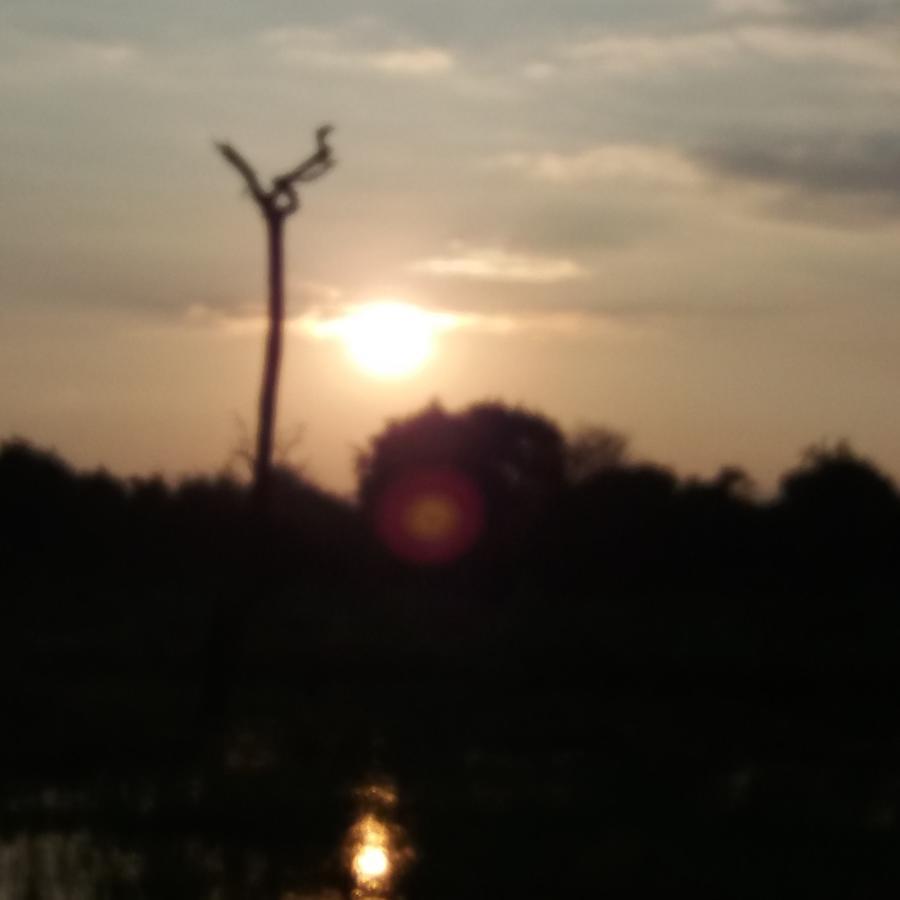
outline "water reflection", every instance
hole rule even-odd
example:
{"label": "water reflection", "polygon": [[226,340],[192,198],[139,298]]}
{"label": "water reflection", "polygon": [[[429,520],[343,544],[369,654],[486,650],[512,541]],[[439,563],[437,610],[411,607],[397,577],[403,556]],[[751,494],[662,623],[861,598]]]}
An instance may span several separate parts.
{"label": "water reflection", "polygon": [[383,893],[391,874],[391,849],[389,843],[389,831],[385,824],[372,817],[367,815],[354,826],[354,835],[356,847],[354,851],[351,865],[353,877],[360,892],[365,896],[372,894],[379,895]]}
{"label": "water reflection", "polygon": [[[399,824],[397,790],[386,778],[368,779],[349,796],[337,790],[323,792],[319,801],[300,790],[296,794],[297,819],[272,811],[271,798],[262,793],[266,783],[255,778],[243,785],[247,794],[238,794],[236,783],[224,799],[211,796],[145,809],[142,793],[126,792],[133,803],[107,808],[109,798],[63,804],[55,792],[43,791],[0,806],[0,900],[96,900],[113,897],[117,900],[142,900],[163,895],[169,900],[386,900],[396,896],[413,855],[404,829]],[[15,825],[2,819],[14,809],[29,813]],[[239,799],[245,804],[232,813]]]}
{"label": "water reflection", "polygon": [[71,833],[50,832],[32,835],[21,835],[0,841],[0,900],[42,900],[47,897],[56,900],[92,900],[107,893],[122,897],[137,896],[145,873],[144,861],[139,854],[125,847],[102,843],[87,830]]}
{"label": "water reflection", "polygon": [[349,831],[346,856],[353,885],[353,897],[359,900],[383,900],[392,896],[398,879],[412,858],[412,851],[396,819],[397,793],[393,785],[385,780],[372,780],[356,792],[358,811],[356,819]]}

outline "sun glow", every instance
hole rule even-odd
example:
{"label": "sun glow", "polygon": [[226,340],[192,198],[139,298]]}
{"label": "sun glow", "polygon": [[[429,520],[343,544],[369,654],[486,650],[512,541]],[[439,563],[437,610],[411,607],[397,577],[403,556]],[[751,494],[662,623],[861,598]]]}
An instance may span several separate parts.
{"label": "sun glow", "polygon": [[379,378],[397,378],[409,375],[419,370],[433,354],[436,334],[445,327],[442,316],[396,300],[376,300],[354,308],[338,322],[337,332],[352,359],[364,371]]}

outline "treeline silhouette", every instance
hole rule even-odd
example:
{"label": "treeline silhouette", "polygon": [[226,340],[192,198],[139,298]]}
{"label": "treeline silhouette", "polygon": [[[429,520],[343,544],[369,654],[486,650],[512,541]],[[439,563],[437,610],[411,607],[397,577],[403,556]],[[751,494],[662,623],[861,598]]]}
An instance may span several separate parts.
{"label": "treeline silhouette", "polygon": [[[286,833],[322,848],[339,829],[328,793],[376,764],[392,773],[416,804],[408,820],[424,862],[411,868],[409,892],[421,896],[492,896],[639,895],[680,885],[702,896],[882,896],[900,884],[895,842],[900,768],[897,759],[900,496],[889,477],[845,443],[812,447],[782,478],[773,496],[761,496],[746,473],[730,465],[711,478],[684,478],[662,465],[633,458],[623,435],[599,426],[568,435],[543,415],[491,401],[453,413],[436,404],[387,425],[359,455],[357,499],[337,498],[286,467],[275,470],[268,516],[254,514],[248,486],[232,474],[168,481],[77,471],[52,452],[13,438],[0,446],[0,548],[3,560],[0,643],[1,795],[20,799],[5,807],[8,828],[46,828],[47,812],[23,813],[21,781],[75,779],[96,771],[169,783],[168,811],[153,835],[203,835],[285,861],[295,853]],[[393,555],[378,530],[383,498],[412,471],[458,474],[480,494],[478,538],[462,557],[436,565],[416,564]],[[240,600],[225,766],[236,780],[215,802],[192,806],[189,772],[202,751],[202,710],[216,612]],[[90,809],[113,808],[119,818],[98,828],[137,828],[120,791],[109,789]],[[163,894],[171,897],[181,869],[168,858]]]}
{"label": "treeline silhouette", "polygon": [[[114,631],[113,623],[141,622],[142,641],[159,626],[167,642],[186,650],[178,616],[201,631],[211,597],[234,582],[236,565],[260,551],[267,590],[302,616],[344,622],[362,610],[395,614],[400,599],[415,593],[416,619],[460,613],[510,628],[524,646],[569,642],[627,661],[719,662],[723,664],[865,667],[893,666],[892,632],[900,622],[897,599],[900,496],[889,478],[845,443],[810,448],[769,498],[758,496],[747,473],[729,466],[710,479],[680,478],[668,467],[630,459],[625,438],[606,428],[589,428],[569,437],[541,414],[484,402],[454,414],[435,404],[384,429],[358,457],[358,503],[337,498],[286,467],[276,471],[271,512],[264,526],[248,527],[248,488],[233,475],[194,477],[173,485],[158,477],[121,479],[102,471],[78,473],[52,452],[13,438],[0,446],[0,511],[6,588],[2,611],[8,635],[25,622],[51,633]],[[383,490],[406,471],[438,465],[464,472],[483,496],[487,523],[476,545],[463,559],[434,568],[391,559],[372,526],[374,509]],[[257,609],[260,628],[272,610]]]}

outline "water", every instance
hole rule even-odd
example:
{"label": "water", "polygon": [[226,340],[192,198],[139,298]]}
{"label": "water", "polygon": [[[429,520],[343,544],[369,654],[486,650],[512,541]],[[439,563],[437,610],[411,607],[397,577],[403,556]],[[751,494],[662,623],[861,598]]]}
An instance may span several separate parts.
{"label": "water", "polygon": [[[331,822],[324,820],[318,833],[292,834],[288,829],[274,835],[246,820],[243,828],[211,828],[207,815],[187,816],[180,822],[169,819],[146,790],[134,792],[129,810],[121,806],[100,826],[97,809],[87,795],[46,790],[12,805],[11,813],[29,812],[50,827],[37,827],[0,839],[0,900],[101,900],[107,898],[185,897],[194,900],[237,898],[272,898],[276,900],[393,900],[415,856],[406,831],[397,820],[398,796],[396,786],[384,777],[364,782],[351,792],[352,820],[342,834],[326,836]],[[78,820],[94,820],[94,827],[78,827]],[[345,806],[336,795],[335,807]]]}
{"label": "water", "polygon": [[396,820],[395,813],[398,802],[397,788],[387,780],[369,782],[356,792],[358,811],[347,837],[345,859],[353,884],[353,898],[390,898],[415,856],[405,831]]}
{"label": "water", "polygon": [[230,771],[222,782],[195,775],[153,784],[150,780],[107,781],[67,788],[23,787],[5,798],[0,836],[0,900],[363,900],[473,896],[564,898],[581,896],[670,895],[667,886],[694,886],[694,896],[787,896],[788,884],[813,886],[817,897],[845,897],[850,882],[866,887],[858,896],[880,896],[879,887],[900,885],[896,845],[896,767],[864,778],[852,760],[841,766],[802,759],[789,763],[743,758],[723,767],[688,765],[603,753],[540,753],[535,749],[518,754],[471,751],[452,765],[433,756],[399,782],[382,771],[351,783],[255,770]]}

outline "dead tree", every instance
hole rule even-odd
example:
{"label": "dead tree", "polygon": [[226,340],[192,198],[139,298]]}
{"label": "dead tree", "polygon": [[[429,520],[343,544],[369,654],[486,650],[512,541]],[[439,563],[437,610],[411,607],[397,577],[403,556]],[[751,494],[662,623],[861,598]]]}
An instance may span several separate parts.
{"label": "dead tree", "polygon": [[264,188],[255,171],[241,154],[229,144],[221,143],[216,146],[224,157],[241,175],[266,224],[268,256],[268,325],[259,405],[257,437],[253,471],[253,505],[258,510],[266,509],[271,472],[277,395],[282,349],[284,310],[284,274],[283,237],[285,220],[300,208],[298,185],[318,179],[336,163],[327,140],[333,127],[326,125],[316,130],[316,149],[309,157],[292,169],[273,178],[268,189]]}
{"label": "dead tree", "polygon": [[284,299],[283,233],[285,220],[300,208],[298,185],[317,179],[335,164],[327,140],[331,126],[321,126],[316,133],[316,149],[309,157],[292,169],[273,178],[268,189],[264,188],[255,171],[240,153],[228,144],[220,143],[216,147],[242,177],[266,224],[268,256],[268,326],[259,403],[259,410],[250,511],[245,523],[247,530],[243,551],[227,585],[219,583],[211,624],[201,722],[209,726],[210,749],[218,753],[223,749],[218,742],[224,735],[228,707],[238,669],[243,634],[251,606],[266,595],[271,581],[271,565],[266,546],[277,392],[282,351]]}

